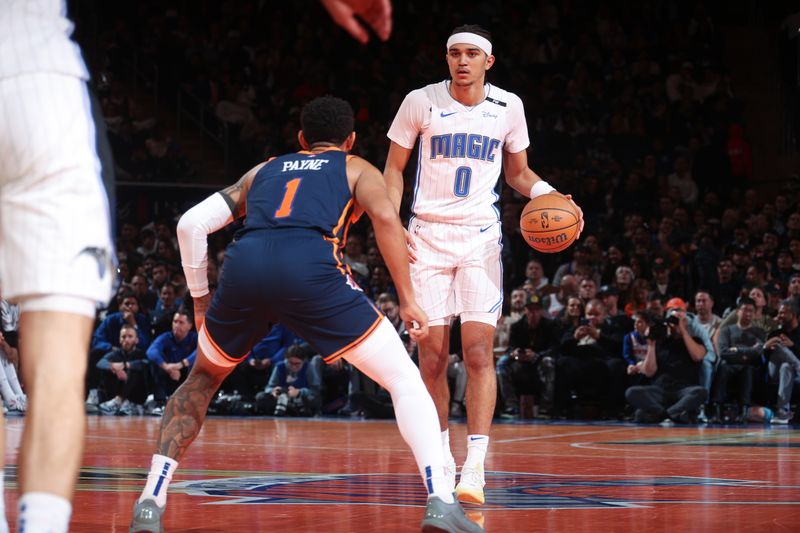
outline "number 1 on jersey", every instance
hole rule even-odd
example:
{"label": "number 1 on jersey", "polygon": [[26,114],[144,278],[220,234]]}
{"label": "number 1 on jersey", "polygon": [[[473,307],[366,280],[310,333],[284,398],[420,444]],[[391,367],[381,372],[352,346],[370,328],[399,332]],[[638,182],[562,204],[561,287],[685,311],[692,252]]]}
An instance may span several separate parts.
{"label": "number 1 on jersey", "polygon": [[287,182],[285,186],[285,193],[279,208],[275,211],[274,218],[283,218],[291,215],[293,201],[298,188],[303,178],[296,178]]}

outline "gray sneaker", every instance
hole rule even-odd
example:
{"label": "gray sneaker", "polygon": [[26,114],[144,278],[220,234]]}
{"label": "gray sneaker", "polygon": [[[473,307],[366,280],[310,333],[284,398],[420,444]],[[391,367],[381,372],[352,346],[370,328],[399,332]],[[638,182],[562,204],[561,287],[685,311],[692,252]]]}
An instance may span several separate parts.
{"label": "gray sneaker", "polygon": [[158,506],[155,501],[147,499],[142,502],[136,502],[134,506],[129,533],[165,533],[162,524],[162,516],[165,509]]}
{"label": "gray sneaker", "polygon": [[422,533],[477,533],[484,532],[483,528],[468,519],[458,501],[448,504],[442,501],[439,497],[431,496],[428,500],[423,520],[421,526]]}

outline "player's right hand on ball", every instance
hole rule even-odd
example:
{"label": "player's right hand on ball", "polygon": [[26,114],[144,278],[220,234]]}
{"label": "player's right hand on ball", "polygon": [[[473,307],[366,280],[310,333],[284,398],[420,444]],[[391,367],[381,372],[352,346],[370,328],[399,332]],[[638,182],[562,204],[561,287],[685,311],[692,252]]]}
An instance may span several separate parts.
{"label": "player's right hand on ball", "polygon": [[577,205],[573,199],[571,194],[567,194],[563,196],[569,200],[570,200],[575,209],[578,214],[579,222],[579,227],[576,237],[575,235],[575,240],[578,240],[584,228],[585,221],[584,221],[582,209]]}
{"label": "player's right hand on ball", "polygon": [[405,324],[410,337],[413,341],[418,342],[428,336],[428,318],[426,314],[415,302],[411,304],[401,305],[399,313]]}

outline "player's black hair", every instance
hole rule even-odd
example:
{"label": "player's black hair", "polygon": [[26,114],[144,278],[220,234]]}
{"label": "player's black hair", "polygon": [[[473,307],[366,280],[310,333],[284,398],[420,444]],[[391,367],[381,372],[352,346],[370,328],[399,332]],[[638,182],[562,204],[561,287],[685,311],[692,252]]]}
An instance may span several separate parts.
{"label": "player's black hair", "polygon": [[474,24],[460,25],[452,30],[451,35],[464,32],[473,33],[480,36],[486,38],[491,44],[492,40],[491,33],[487,30],[479,25]]}
{"label": "player's black hair", "polygon": [[303,107],[300,118],[302,131],[307,142],[311,145],[320,142],[326,142],[335,145],[342,144],[354,129],[354,115],[353,110],[349,103],[342,99],[331,96],[324,96],[313,99]]}

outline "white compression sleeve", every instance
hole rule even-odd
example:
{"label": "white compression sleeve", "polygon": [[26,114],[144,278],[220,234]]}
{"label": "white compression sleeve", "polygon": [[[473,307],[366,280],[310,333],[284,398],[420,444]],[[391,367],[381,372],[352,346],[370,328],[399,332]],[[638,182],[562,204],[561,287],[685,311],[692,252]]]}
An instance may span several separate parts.
{"label": "white compression sleeve", "polygon": [[448,502],[454,487],[450,486],[444,474],[444,461],[438,417],[435,406],[422,380],[418,369],[412,362],[394,328],[387,319],[383,318],[381,323],[366,340],[344,356],[346,360],[391,393],[398,427],[402,436],[412,451],[429,494],[435,494]]}
{"label": "white compression sleeve", "polygon": [[215,193],[187,211],[181,218],[177,227],[177,232],[182,264],[188,287],[192,296],[197,297],[208,294],[207,261],[207,236],[225,226],[233,220],[231,209],[220,193]]}

